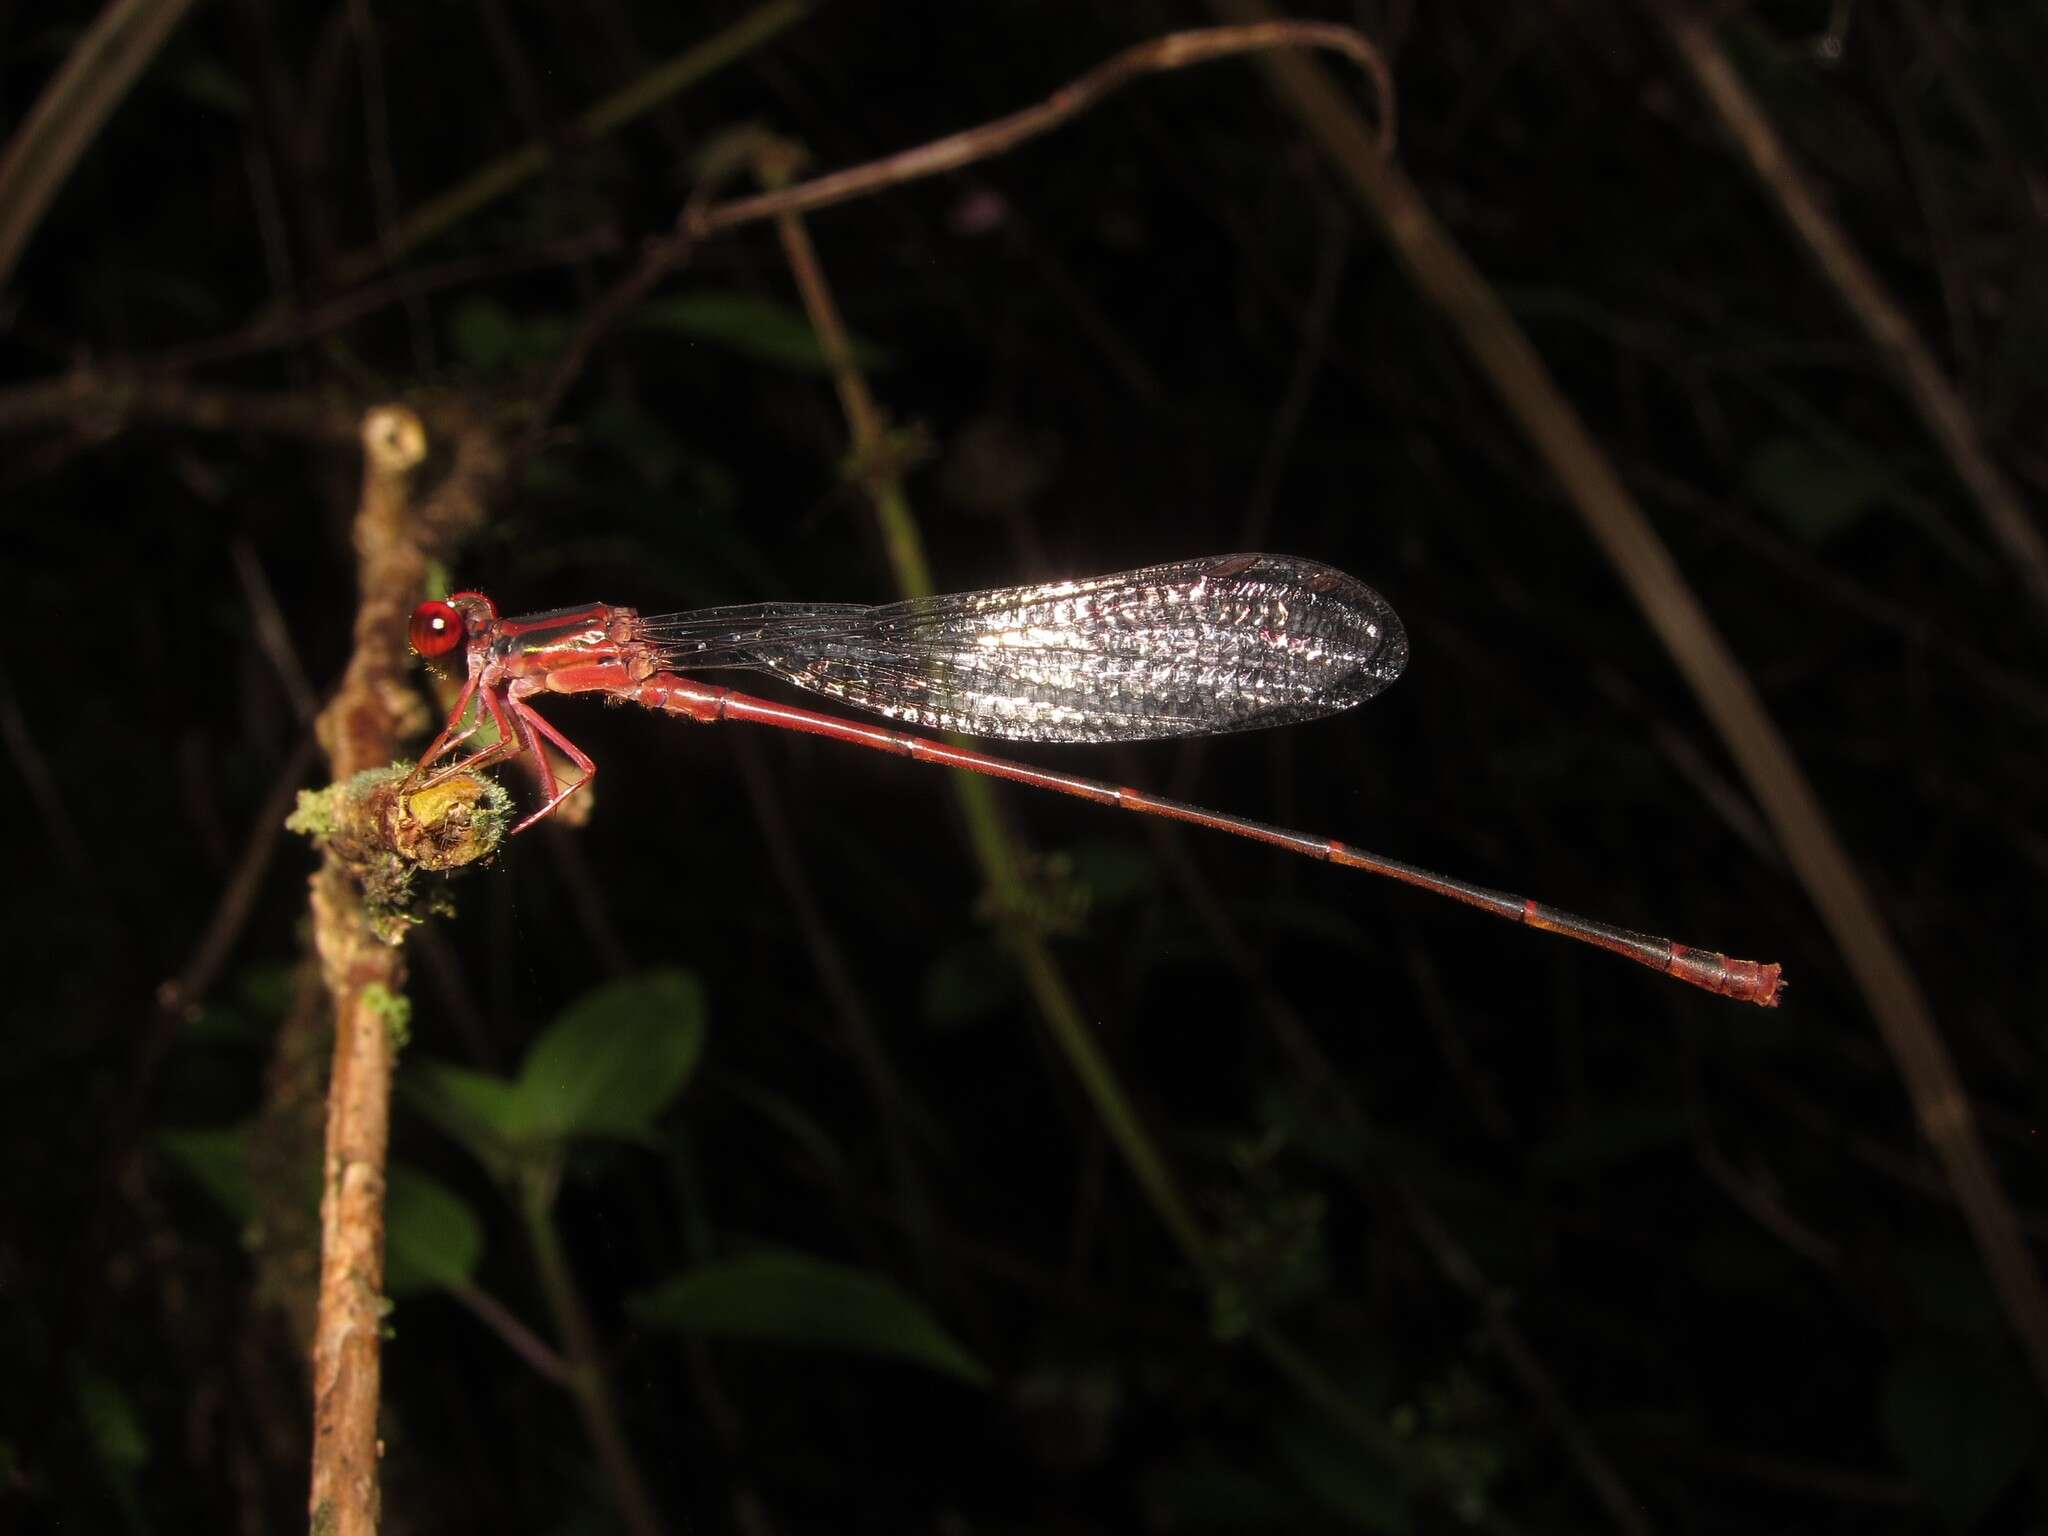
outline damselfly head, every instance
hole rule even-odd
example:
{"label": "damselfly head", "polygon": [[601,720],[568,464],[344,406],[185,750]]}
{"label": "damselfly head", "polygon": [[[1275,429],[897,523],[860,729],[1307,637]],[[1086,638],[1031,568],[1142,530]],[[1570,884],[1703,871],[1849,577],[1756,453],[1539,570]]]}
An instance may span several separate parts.
{"label": "damselfly head", "polygon": [[422,657],[432,660],[449,656],[482,631],[497,617],[495,605],[481,592],[464,591],[451,594],[446,600],[429,600],[415,607],[408,624],[408,639],[413,650]]}
{"label": "damselfly head", "polygon": [[417,605],[408,624],[408,639],[413,650],[422,657],[436,659],[448,655],[461,645],[464,637],[464,623],[461,613],[449,603],[438,600],[430,600]]}

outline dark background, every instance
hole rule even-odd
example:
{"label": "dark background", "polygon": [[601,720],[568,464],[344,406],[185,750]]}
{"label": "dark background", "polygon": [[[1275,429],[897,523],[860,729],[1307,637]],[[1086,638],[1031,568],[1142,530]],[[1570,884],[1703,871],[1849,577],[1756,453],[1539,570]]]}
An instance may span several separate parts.
{"label": "dark background", "polygon": [[[456,909],[416,940],[407,1056],[508,1073],[551,1018],[617,976],[681,969],[704,989],[704,1061],[649,1143],[575,1146],[555,1210],[634,1451],[669,1530],[2042,1530],[2044,1409],[1867,1007],[1715,734],[1553,480],[1253,65],[1237,60],[1143,82],[1007,158],[812,217],[819,256],[888,412],[929,436],[908,490],[942,589],[1106,571],[1255,543],[1340,565],[1386,593],[1410,631],[1408,674],[1359,714],[1203,747],[1026,753],[1255,815],[1699,945],[1786,965],[1787,1006],[1767,1015],[1386,883],[1020,791],[1004,806],[1058,907],[1056,959],[1233,1275],[1205,1287],[1167,1238],[1015,976],[941,775],[892,759],[568,701],[550,717],[604,765],[587,826],[532,834],[449,886]],[[0,1065],[0,1521],[28,1529],[258,1532],[304,1519],[309,1227],[274,1191],[315,1167],[320,1024],[304,961],[306,844],[274,833],[282,790],[323,780],[261,616],[268,591],[315,697],[336,681],[351,647],[358,452],[235,415],[223,432],[98,384],[61,411],[2,418],[7,1029]],[[1918,419],[1724,140],[1647,14],[1619,0],[1299,6],[1364,28],[1395,64],[1404,164],[1625,474],[1810,777],[1927,994],[2029,1239],[2043,1235],[2043,623]],[[574,115],[743,12],[626,1],[282,5],[197,6],[76,168],[0,301],[0,397],[76,369],[276,400],[464,402],[512,448],[566,335],[674,217],[708,139],[756,123],[841,167],[1025,106],[1132,41],[1214,19],[1197,4],[830,5],[598,143],[564,138]],[[452,577],[516,611],[601,599],[655,611],[720,602],[894,596],[828,378],[783,343],[802,313],[770,228],[713,240],[593,355],[541,451],[519,454]],[[1956,380],[2004,468],[2037,504],[2048,494],[2048,147],[2041,6],[1887,0],[1855,7],[1835,61],[1825,3],[1724,6],[1720,42]],[[401,1297],[386,1354],[386,1517],[391,1530],[610,1530],[614,1506],[570,1402],[467,1308],[430,1288]],[[690,1342],[633,1320],[625,1296],[767,1244],[887,1276],[990,1370],[980,1390],[901,1361],[754,1339]],[[503,1191],[401,1095],[393,1155],[455,1191],[483,1226],[478,1288],[552,1338],[524,1231]],[[554,137],[552,166],[367,278],[336,279],[388,222],[529,139]],[[0,6],[0,122],[17,123],[95,8]],[[1375,1456],[1240,1337],[1248,1315],[1294,1343],[1404,1455]],[[254,1197],[207,1185],[193,1132],[235,1129]],[[257,895],[216,966],[197,949],[245,860]],[[327,317],[278,340],[191,352],[273,314]],[[901,1093],[881,1099],[848,1021],[863,1018]],[[763,814],[792,844],[810,908],[769,861]],[[1315,1082],[1278,1041],[1293,1026],[1329,1059]]]}

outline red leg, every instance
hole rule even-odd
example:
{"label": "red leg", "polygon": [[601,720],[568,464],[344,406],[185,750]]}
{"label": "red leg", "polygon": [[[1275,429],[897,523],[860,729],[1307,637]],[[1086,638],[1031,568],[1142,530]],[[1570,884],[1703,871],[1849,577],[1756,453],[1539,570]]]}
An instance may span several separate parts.
{"label": "red leg", "polygon": [[478,688],[478,679],[473,675],[466,682],[455,706],[442,730],[418,759],[407,781],[408,789],[412,788],[428,765],[451,751],[476,733],[481,723],[481,710],[477,722],[463,730],[457,730]]}
{"label": "red leg", "polygon": [[[401,795],[408,796],[441,783],[459,773],[473,772],[518,755],[528,746],[525,735],[514,728],[495,689],[479,689],[474,678],[467,685],[447,725],[421,757],[401,788]],[[486,709],[499,735],[494,743],[422,777],[429,764],[449,754],[480,731]],[[475,720],[466,728],[457,729],[473,693],[480,701]]]}
{"label": "red leg", "polygon": [[528,704],[517,697],[508,699],[510,709],[523,725],[561,750],[581,771],[582,776],[564,788],[558,788],[555,775],[538,740],[532,742],[533,755],[546,797],[546,802],[512,829],[515,835],[549,815],[566,799],[594,779],[597,768],[593,760],[542,717]]}

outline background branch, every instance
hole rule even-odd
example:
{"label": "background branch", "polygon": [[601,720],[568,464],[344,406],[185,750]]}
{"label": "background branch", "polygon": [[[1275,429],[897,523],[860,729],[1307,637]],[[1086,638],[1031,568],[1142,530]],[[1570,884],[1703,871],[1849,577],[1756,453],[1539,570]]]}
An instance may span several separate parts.
{"label": "background branch", "polygon": [[109,118],[191,5],[191,0],[111,0],[67,56],[0,154],[0,290],[10,281],[22,252],[50,204]]}
{"label": "background branch", "polygon": [[1973,413],[1938,363],[1904,307],[1895,299],[1814,190],[1804,172],[1717,42],[1707,21],[1685,0],[1647,0],[1649,7],[1724,128],[1739,146],[1762,187],[1889,369],[1978,506],[1987,529],[2035,603],[2048,609],[2048,547],[2017,491],[1990,454]]}
{"label": "background branch", "polygon": [[[1817,797],[1752,685],[1658,536],[1508,310],[1438,222],[1411,181],[1378,154],[1352,108],[1310,58],[1281,54],[1265,64],[1281,103],[1300,118],[1383,229],[1414,285],[1437,306],[1564,491],[1720,733],[1854,975],[1914,1105],[1923,1134],[1940,1158],[2038,1383],[2048,1391],[2048,1301],[2003,1189],[1977,1132],[1964,1089],[1920,987]],[[1213,10],[1234,20],[1258,16],[1263,0],[1208,0]]]}

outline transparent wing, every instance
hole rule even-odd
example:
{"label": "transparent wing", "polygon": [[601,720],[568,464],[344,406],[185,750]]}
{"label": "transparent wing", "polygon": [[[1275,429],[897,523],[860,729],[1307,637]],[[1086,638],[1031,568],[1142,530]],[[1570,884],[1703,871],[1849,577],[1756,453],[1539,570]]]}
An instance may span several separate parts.
{"label": "transparent wing", "polygon": [[877,606],[764,604],[641,618],[637,632],[673,671],[743,669],[774,674],[804,689],[889,718],[931,729],[1018,740],[1113,742],[1214,734],[1293,723],[1341,711],[1370,698],[1399,675],[1408,657],[1404,629],[1389,604],[1368,586],[1327,566],[1291,557],[1258,554],[1209,557],[1094,578],[949,595]]}

